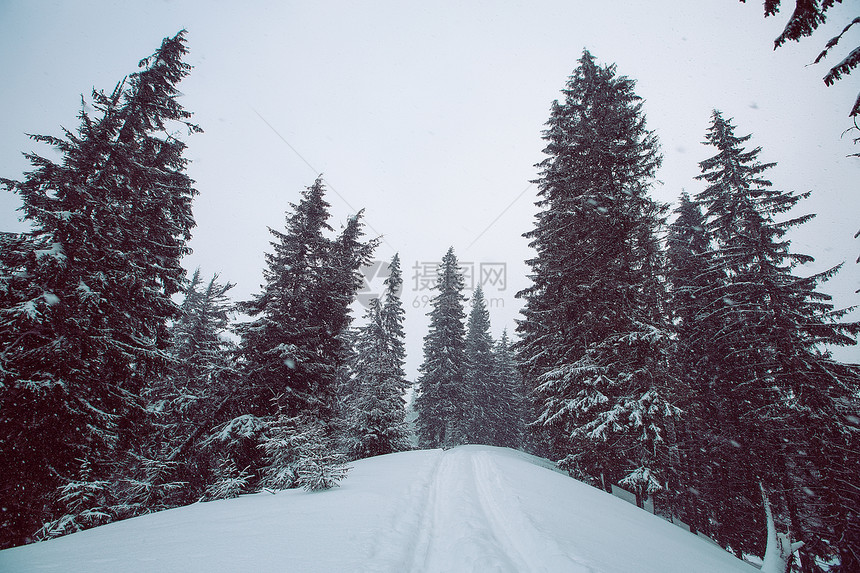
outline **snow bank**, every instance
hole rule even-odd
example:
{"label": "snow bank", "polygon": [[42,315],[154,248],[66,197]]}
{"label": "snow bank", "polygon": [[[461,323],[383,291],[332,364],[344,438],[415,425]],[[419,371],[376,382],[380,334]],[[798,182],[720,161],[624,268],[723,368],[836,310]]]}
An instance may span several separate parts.
{"label": "snow bank", "polygon": [[706,542],[619,499],[562,475],[547,461],[510,450],[469,445],[447,451],[436,450],[407,452],[358,461],[340,488],[316,493],[294,490],[245,496],[236,499],[197,504],[112,524],[43,543],[0,551],[0,571],[127,572],[260,571],[333,572],[540,571],[621,573],[756,572],[754,568]]}

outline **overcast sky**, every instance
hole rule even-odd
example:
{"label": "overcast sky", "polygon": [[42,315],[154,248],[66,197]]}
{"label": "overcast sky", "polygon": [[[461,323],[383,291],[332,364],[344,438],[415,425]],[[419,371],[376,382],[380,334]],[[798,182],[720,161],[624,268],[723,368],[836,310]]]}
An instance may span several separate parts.
{"label": "overcast sky", "polygon": [[[860,224],[859,160],[845,157],[858,150],[842,132],[850,125],[847,114],[860,85],[858,72],[828,89],[821,80],[827,68],[809,65],[825,42],[855,16],[845,5],[833,9],[827,25],[808,40],[771,50],[789,12],[764,20],[759,1],[720,0],[625,2],[544,1],[340,2],[144,2],[0,0],[0,177],[19,178],[28,167],[21,151],[48,152],[27,138],[26,133],[60,135],[60,126],[76,129],[81,97],[95,88],[109,90],[167,37],[186,28],[193,72],[181,85],[183,103],[206,133],[187,137],[190,172],[200,193],[193,207],[197,225],[186,265],[237,283],[233,298],[245,299],[259,290],[270,226],[281,230],[287,205],[322,172],[336,227],[357,209],[365,208],[369,234],[384,236],[376,257],[384,261],[399,251],[404,269],[409,375],[415,376],[426,327],[428,269],[451,245],[479,282],[482,270],[495,337],[506,327],[511,331],[522,303],[513,294],[527,285],[525,259],[532,256],[521,234],[533,227],[536,163],[543,158],[541,132],[550,110],[585,47],[602,63],[617,63],[619,73],[636,80],[650,128],[658,133],[665,160],[653,195],[673,204],[682,190],[699,193],[698,162],[713,154],[702,142],[714,107],[735,120],[739,132],[763,148],[760,160],[779,162],[769,175],[776,188],[813,193],[793,214],[816,212],[818,217],[791,235],[793,250],[817,258],[806,274],[847,261],[839,276],[823,287],[840,307],[858,304],[860,240],[852,239]],[[0,230],[21,230],[16,196],[0,192]],[[837,353],[842,360],[860,362],[856,347]],[[381,277],[369,280],[370,293],[381,290]],[[855,47],[860,30],[841,43]],[[837,47],[830,60],[845,56]]]}

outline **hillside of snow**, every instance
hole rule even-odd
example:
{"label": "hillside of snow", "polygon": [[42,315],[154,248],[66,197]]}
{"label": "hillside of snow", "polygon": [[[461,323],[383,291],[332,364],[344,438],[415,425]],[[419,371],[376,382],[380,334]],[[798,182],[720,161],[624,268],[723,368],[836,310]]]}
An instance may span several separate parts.
{"label": "hillside of snow", "polygon": [[479,446],[466,446],[453,449],[406,452],[358,461],[339,489],[313,493],[297,490],[249,495],[236,499],[196,504],[107,525],[47,542],[0,551],[0,572],[171,572],[264,571],[327,572],[480,572],[661,573],[756,572],[754,568],[710,543],[617,498],[576,481],[552,469],[550,462],[511,450]]}

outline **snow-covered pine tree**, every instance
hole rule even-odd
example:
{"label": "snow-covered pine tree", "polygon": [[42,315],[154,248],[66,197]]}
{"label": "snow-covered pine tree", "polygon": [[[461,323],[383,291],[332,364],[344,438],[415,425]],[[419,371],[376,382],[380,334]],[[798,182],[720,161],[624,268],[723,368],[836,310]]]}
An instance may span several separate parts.
{"label": "snow-covered pine tree", "polygon": [[835,311],[828,296],[815,289],[838,271],[838,267],[805,278],[794,275],[794,266],[811,261],[813,257],[790,252],[786,231],[811,219],[811,214],[779,222],[775,220],[806,196],[775,190],[762,174],[775,164],[758,162],[759,147],[747,151],[743,145],[751,136],[735,136],[735,126],[715,110],[705,143],[715,148],[716,154],[699,164],[707,187],[695,197],[706,209],[708,231],[714,239],[712,258],[726,278],[696,295],[703,300],[702,324],[711,326],[694,334],[710,360],[708,373],[714,381],[703,396],[719,419],[702,421],[712,437],[704,455],[711,460],[714,484],[702,492],[702,500],[717,528],[717,540],[736,551],[763,554],[765,524],[760,487],[771,504],[779,531],[805,542],[801,558],[809,568],[816,559],[826,563],[857,549],[856,527],[846,521],[857,512],[849,509],[858,489],[857,474],[843,473],[844,447],[856,438],[857,429],[846,422],[845,408],[857,408],[859,392],[857,368],[836,363],[825,349],[829,345],[852,345],[860,324],[838,322],[846,311]]}
{"label": "snow-covered pine tree", "polygon": [[261,418],[252,414],[237,414],[242,406],[240,402],[228,402],[231,415],[227,422],[220,424],[201,444],[204,451],[210,452],[216,461],[211,481],[208,485],[204,499],[221,499],[255,491],[259,487],[261,467],[265,464],[260,446],[267,434],[272,418]]}
{"label": "snow-covered pine tree", "polygon": [[405,315],[401,295],[403,280],[399,254],[395,253],[389,264],[389,276],[384,280],[385,290],[381,311],[383,327],[387,338],[389,369],[402,396],[411,385],[406,378],[405,367],[406,353],[404,323]]}
{"label": "snow-covered pine tree", "polygon": [[712,410],[713,403],[700,397],[708,394],[714,379],[710,357],[703,347],[708,342],[699,333],[718,330],[708,309],[706,292],[725,282],[725,275],[715,263],[704,216],[699,205],[684,192],[675,211],[676,216],[669,228],[667,247],[669,298],[669,310],[675,335],[671,360],[673,372],[678,385],[676,405],[682,409],[684,416],[678,428],[673,465],[673,490],[672,511],[690,525],[692,531],[704,530],[709,533],[709,521],[701,517],[701,502],[694,493],[715,485],[711,460],[701,454],[707,450],[711,435],[703,425],[719,418],[719,412]]}
{"label": "snow-covered pine tree", "polygon": [[397,361],[392,358],[392,349],[379,298],[373,298],[364,317],[367,322],[358,329],[353,370],[354,395],[349,397],[349,417],[347,421],[347,439],[350,456],[355,459],[363,458],[405,450],[409,448],[408,430],[405,420],[405,402],[403,396],[403,378],[399,377],[396,369],[391,366]]}
{"label": "snow-covered pine tree", "polygon": [[351,356],[349,331],[352,323],[351,305],[356,299],[356,294],[364,282],[364,278],[360,271],[361,267],[370,264],[373,252],[380,242],[377,238],[362,243],[360,239],[363,234],[363,210],[350,218],[333,244],[330,264],[328,269],[330,290],[319,304],[321,309],[328,314],[324,319],[326,331],[336,335],[328,339],[330,346],[325,352],[333,357],[337,368],[347,366]]}
{"label": "snow-covered pine tree", "polygon": [[[777,237],[762,228],[771,223],[768,199],[778,193],[769,191],[770,183],[760,175],[774,165],[758,163],[759,147],[748,152],[742,146],[751,136],[735,137],[733,125],[715,111],[705,144],[717,147],[717,155],[699,164],[709,187],[695,198],[705,207],[708,233],[712,238],[711,253],[706,253],[711,271],[724,276],[699,288],[696,294],[701,310],[685,340],[700,352],[699,364],[708,400],[700,400],[698,416],[690,418],[689,425],[698,426],[691,434],[693,449],[697,448],[705,462],[696,472],[703,486],[696,501],[708,516],[704,529],[722,545],[736,551],[762,555],[764,551],[765,514],[759,507],[763,460],[772,458],[779,429],[769,426],[767,433],[761,435],[741,421],[748,417],[747,425],[755,423],[749,412],[765,408],[772,398],[766,379],[770,352],[756,340],[756,327],[769,311],[761,304],[767,289],[763,284],[738,285],[738,279],[760,251],[749,243],[761,239],[770,244]],[[780,472],[772,467],[771,478]],[[744,402],[750,407],[738,410]]]}
{"label": "snow-covered pine tree", "polygon": [[420,376],[417,382],[417,395],[413,404],[417,415],[416,423],[419,446],[423,448],[451,447],[462,444],[464,437],[463,382],[465,366],[465,333],[463,300],[464,280],[452,247],[442,259],[435,289],[437,293],[431,300],[430,324],[428,333],[424,338],[424,360],[419,369]]}
{"label": "snow-covered pine tree", "polygon": [[683,192],[675,211],[676,217],[670,226],[667,240],[668,276],[671,294],[670,305],[677,331],[682,332],[692,329],[701,318],[704,302],[700,296],[702,288],[713,288],[715,284],[724,278],[714,266],[711,260],[710,239],[706,227],[705,217],[699,205],[691,200],[688,194]]}
{"label": "snow-covered pine tree", "polygon": [[183,483],[183,487],[173,493],[171,505],[190,503],[204,496],[218,465],[218,454],[201,446],[213,428],[227,419],[227,407],[237,381],[236,370],[234,362],[235,344],[225,336],[229,325],[229,318],[234,306],[226,294],[234,285],[230,283],[219,283],[217,273],[204,285],[198,268],[188,284],[184,301],[180,307],[180,317],[171,325],[170,365],[166,373],[147,393],[150,408],[156,417],[158,430],[150,447],[150,455],[175,466],[169,473],[170,480]]}
{"label": "snow-covered pine tree", "polygon": [[223,499],[230,499],[235,498],[249,490],[252,477],[248,467],[240,469],[236,466],[235,460],[228,455],[225,455],[218,458],[218,462],[213,476],[213,480],[207,486],[204,494],[201,498],[202,501],[209,501]]}
{"label": "snow-covered pine tree", "polygon": [[499,417],[495,427],[492,445],[521,449],[526,445],[525,427],[528,404],[524,395],[524,386],[521,374],[517,369],[515,353],[511,350],[511,344],[505,329],[493,350],[494,368],[494,392],[498,395]]}
{"label": "snow-covered pine tree", "polygon": [[[324,234],[332,230],[328,223],[329,214],[322,181],[319,177],[313,185],[305,190],[299,203],[291,205],[294,213],[287,215],[285,232],[270,230],[277,240],[271,243],[275,252],[266,255],[265,284],[262,292],[249,301],[241,303],[238,307],[256,319],[237,328],[241,338],[238,354],[243,366],[244,386],[240,392],[242,414],[256,416],[268,429],[260,436],[267,460],[250,459],[252,471],[265,469],[264,479],[269,480],[285,471],[295,471],[302,460],[283,456],[278,449],[266,446],[266,441],[290,442],[289,431],[307,431],[310,437],[323,432],[326,448],[335,443],[337,403],[338,376],[347,357],[344,337],[351,321],[350,306],[362,281],[359,268],[368,262],[377,241],[361,242],[362,229],[361,212],[351,217],[338,237],[330,239]],[[290,468],[279,467],[275,460],[292,459]],[[301,419],[300,425],[285,421]]]}
{"label": "snow-covered pine tree", "polygon": [[189,395],[192,401],[199,396],[208,384],[219,376],[223,370],[230,368],[231,364],[226,359],[235,348],[224,336],[229,327],[229,318],[234,306],[226,293],[236,285],[232,283],[222,283],[218,282],[219,274],[214,274],[204,285],[199,268],[194,272],[185,292],[185,298],[180,307],[180,316],[170,327],[170,352],[172,360],[171,376],[188,390],[185,394]]}
{"label": "snow-covered pine tree", "polygon": [[667,397],[668,328],[662,313],[660,275],[662,263],[655,236],[666,209],[647,195],[661,160],[655,135],[646,128],[641,99],[633,92],[634,81],[616,74],[615,66],[599,66],[587,50],[563,91],[564,100],[554,102],[544,135],[547,158],[539,164],[539,208],[535,228],[525,234],[538,254],[531,261],[533,285],[517,294],[525,300],[517,347],[524,377],[538,395],[548,454],[562,459],[563,467],[584,478],[602,482],[604,487],[623,480],[642,495],[660,490],[665,480],[665,428],[677,413]]}
{"label": "snow-covered pine tree", "polygon": [[347,386],[346,405],[347,427],[346,438],[348,451],[353,458],[360,458],[406,450],[410,448],[409,431],[406,418],[404,393],[410,384],[404,376],[405,348],[403,322],[405,314],[400,296],[402,277],[399,255],[395,254],[389,264],[389,275],[384,282],[386,289],[382,299],[372,299],[365,317],[365,324],[355,331],[351,364],[351,378]]}
{"label": "snow-covered pine tree", "polygon": [[105,480],[93,479],[89,462],[85,459],[80,461],[80,469],[75,479],[67,481],[60,489],[61,500],[68,509],[67,513],[56,519],[45,523],[36,534],[36,538],[40,540],[53,538],[112,522],[115,518],[115,510],[116,502],[113,494],[114,484]]}
{"label": "snow-covered pine tree", "polygon": [[174,135],[179,127],[200,131],[177,100],[177,85],[191,67],[182,61],[187,51],[183,31],[163,41],[156,53],[140,62],[140,70],[127,77],[110,93],[93,91],[94,116],[83,107],[77,132],[65,131],[63,137],[33,136],[34,140],[52,145],[63,159],[59,162],[34,154],[26,154],[34,169],[21,181],[2,180],[3,185],[21,196],[25,218],[33,230],[12,240],[14,248],[2,251],[4,305],[0,312],[0,439],[5,445],[0,456],[3,473],[0,484],[2,547],[26,542],[44,521],[76,510],[66,504],[62,488],[78,479],[81,459],[88,461],[87,473],[94,482],[113,481],[119,457],[147,434],[141,391],[166,365],[167,326],[178,310],[170,297],[181,290],[185,272],[180,265],[194,223],[190,207],[196,191],[185,171],[184,143]]}
{"label": "snow-covered pine tree", "polygon": [[495,435],[502,423],[502,397],[498,392],[493,351],[494,344],[490,332],[490,319],[481,286],[477,284],[471,298],[471,309],[467,320],[465,342],[465,365],[462,390],[465,427],[465,443],[496,445]]}
{"label": "snow-covered pine tree", "polygon": [[322,291],[329,288],[324,279],[332,242],[323,233],[330,232],[328,204],[325,200],[322,180],[318,178],[313,185],[305,189],[298,204],[290,204],[294,212],[287,215],[285,232],[269,229],[275,240],[270,243],[275,251],[266,254],[263,291],[249,301],[239,303],[238,308],[253,317],[254,321],[240,325],[237,330],[241,337],[239,353],[244,366],[243,402],[244,411],[261,417],[273,415],[280,406],[290,417],[316,406],[329,408],[331,404],[320,404],[316,397],[331,395],[330,378],[325,375],[326,366],[317,352],[319,337],[325,334],[318,321],[316,303],[324,297]]}
{"label": "snow-covered pine tree", "polygon": [[262,485],[273,490],[301,487],[309,491],[314,491],[333,487],[344,478],[350,468],[345,465],[346,456],[339,451],[326,421],[314,415],[308,414],[290,417],[281,413],[267,423],[267,432],[260,446],[264,451],[268,464],[262,471],[263,476]]}

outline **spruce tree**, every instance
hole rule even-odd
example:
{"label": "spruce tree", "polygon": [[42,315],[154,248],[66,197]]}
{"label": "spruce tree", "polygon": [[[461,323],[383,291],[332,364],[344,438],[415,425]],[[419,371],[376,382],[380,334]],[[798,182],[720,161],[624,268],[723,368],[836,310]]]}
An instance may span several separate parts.
{"label": "spruce tree", "polygon": [[679,205],[675,211],[676,217],[670,226],[667,242],[667,256],[669,264],[668,280],[671,287],[671,299],[670,306],[678,330],[683,332],[692,329],[701,317],[703,302],[699,296],[703,288],[713,287],[714,283],[723,277],[715,274],[710,259],[710,237],[707,232],[705,217],[699,205],[691,200],[686,192],[680,196]]}
{"label": "spruce tree", "polygon": [[34,169],[21,181],[2,180],[2,184],[22,197],[24,216],[33,230],[12,240],[2,251],[3,301],[0,317],[0,440],[4,445],[0,459],[4,469],[0,491],[2,546],[24,543],[44,521],[80,510],[64,502],[63,487],[79,479],[83,459],[87,478],[96,483],[114,479],[123,452],[135,450],[146,433],[147,414],[140,393],[167,365],[168,323],[178,312],[170,297],[181,290],[185,272],[180,265],[194,222],[190,206],[196,192],[185,170],[184,143],[175,136],[178,127],[200,132],[178,101],[178,84],[191,67],[182,61],[187,51],[183,32],[164,40],[161,47],[110,93],[93,91],[94,116],[83,107],[77,131],[65,131],[63,137],[32,136],[37,141],[51,145],[63,159],[59,162],[34,154],[26,154]]}
{"label": "spruce tree", "polygon": [[526,443],[525,430],[528,403],[524,394],[524,386],[522,377],[517,369],[515,353],[511,350],[511,344],[505,329],[493,350],[494,368],[494,391],[497,395],[498,411],[498,420],[494,422],[493,445],[518,449],[523,449]]}
{"label": "spruce tree", "polygon": [[381,315],[384,331],[386,335],[388,350],[389,370],[396,381],[396,385],[402,395],[411,385],[406,379],[405,366],[406,354],[404,325],[405,315],[401,295],[403,281],[399,255],[395,253],[389,264],[389,275],[384,282],[386,288],[382,304]]}
{"label": "spruce tree", "polygon": [[709,434],[706,425],[719,418],[720,412],[714,411],[712,401],[700,399],[709,393],[715,376],[714,365],[706,350],[707,338],[699,335],[703,332],[714,332],[718,329],[707,302],[706,291],[717,288],[726,278],[715,262],[705,218],[700,206],[686,192],[681,195],[675,219],[670,226],[667,241],[669,308],[675,337],[671,358],[673,373],[677,383],[677,405],[685,413],[679,425],[673,460],[674,495],[672,511],[681,516],[694,532],[703,529],[709,531],[708,523],[704,519],[700,501],[695,493],[714,486],[711,460],[703,454],[709,446]]}
{"label": "spruce tree", "polygon": [[345,365],[350,357],[348,333],[353,320],[351,306],[357,297],[357,293],[365,280],[359,269],[369,264],[375,249],[379,243],[379,239],[373,239],[362,242],[363,230],[363,210],[348,219],[347,223],[333,243],[328,272],[329,289],[319,303],[321,311],[327,313],[324,319],[326,332],[335,335],[328,338],[329,346],[325,352],[333,358],[337,366]]}
{"label": "spruce tree", "polygon": [[465,370],[465,337],[463,300],[464,280],[453,249],[449,248],[442,261],[435,289],[438,293],[431,299],[430,325],[428,334],[424,337],[424,359],[419,371],[417,394],[414,404],[417,415],[416,422],[419,446],[423,448],[452,447],[464,443],[465,421],[463,386]]}
{"label": "spruce tree", "polygon": [[406,314],[401,301],[402,279],[399,255],[395,253],[388,266],[388,277],[384,280],[385,292],[382,300],[373,299],[365,317],[365,325],[357,330],[353,339],[353,349],[351,361],[351,378],[346,386],[346,396],[347,440],[352,457],[364,457],[406,450],[410,447],[409,430],[405,420],[406,415],[404,394],[411,384],[405,379],[405,335],[403,323]]}
{"label": "spruce tree", "polygon": [[[734,125],[715,110],[706,141],[717,153],[700,164],[706,187],[696,198],[706,209],[708,233],[713,237],[713,262],[726,279],[697,291],[706,311],[700,313],[707,328],[693,334],[693,343],[704,349],[711,384],[706,395],[710,410],[721,413],[718,426],[705,420],[709,433],[706,455],[712,461],[713,485],[703,492],[705,504],[717,524],[716,539],[738,552],[763,553],[765,517],[761,494],[771,502],[778,529],[805,542],[803,562],[828,561],[852,545],[849,503],[858,478],[841,472],[842,449],[855,438],[857,429],[846,423],[845,408],[858,406],[858,378],[856,369],[833,361],[825,346],[853,344],[860,324],[838,322],[846,311],[835,311],[828,296],[815,289],[838,271],[838,267],[805,278],[793,274],[796,265],[812,261],[812,257],[790,252],[786,232],[812,218],[811,214],[777,222],[775,218],[786,213],[805,196],[777,190],[762,175],[775,164],[758,162],[761,148],[744,149],[750,136],[736,136]],[[823,499],[835,501],[826,510],[839,517],[822,520]]]}
{"label": "spruce tree", "polygon": [[408,449],[408,431],[405,421],[405,402],[403,396],[403,380],[392,366],[396,361],[392,357],[392,349],[379,298],[374,298],[370,302],[365,318],[366,323],[358,329],[354,369],[354,381],[355,393],[351,397],[347,432],[350,455],[356,459],[391,453]]}
{"label": "spruce tree", "polygon": [[[362,213],[351,217],[339,235],[332,240],[325,235],[332,230],[322,181],[319,177],[303,194],[298,204],[292,204],[293,212],[287,216],[285,232],[269,230],[277,240],[271,243],[275,251],[266,255],[265,284],[262,292],[238,307],[256,319],[238,328],[241,337],[238,354],[243,366],[244,386],[240,391],[241,411],[261,423],[264,431],[246,436],[260,441],[260,450],[265,459],[251,455],[243,460],[271,486],[283,487],[311,483],[316,477],[301,477],[299,467],[316,467],[329,472],[326,464],[334,460],[330,452],[339,437],[337,391],[338,377],[347,358],[346,335],[351,321],[350,306],[361,283],[360,267],[368,263],[376,241],[362,242]],[[314,459],[306,460],[301,456],[311,453]]]}
{"label": "spruce tree", "polygon": [[469,443],[494,445],[496,432],[501,422],[501,397],[498,392],[493,351],[493,342],[490,332],[490,319],[481,287],[477,285],[471,298],[471,309],[467,320],[465,343],[465,366],[463,384],[463,393],[465,420],[465,433],[464,440]]}
{"label": "spruce tree", "polygon": [[335,334],[326,331],[320,320],[318,304],[329,286],[326,282],[331,244],[325,233],[330,232],[328,204],[325,200],[322,179],[317,179],[313,185],[305,189],[298,204],[290,204],[294,212],[287,215],[285,232],[269,229],[275,240],[270,243],[274,252],[266,254],[263,291],[250,301],[239,303],[239,308],[256,319],[238,328],[241,338],[239,354],[244,364],[243,411],[262,417],[271,415],[282,408],[290,417],[311,409],[331,410],[332,374],[320,353],[326,337]]}
{"label": "spruce tree", "polygon": [[539,398],[540,418],[549,455],[562,459],[562,466],[580,477],[608,485],[622,481],[642,496],[661,490],[665,481],[667,429],[678,411],[670,404],[667,370],[668,329],[662,314],[662,256],[655,236],[666,210],[647,195],[661,160],[655,135],[646,128],[641,99],[633,92],[634,81],[616,74],[615,66],[599,66],[587,50],[563,91],[564,100],[554,102],[544,135],[547,158],[540,163],[538,214],[535,228],[525,234],[538,254],[529,261],[534,284],[517,295],[525,300],[517,347],[524,376]]}
{"label": "spruce tree", "polygon": [[171,362],[167,372],[147,394],[150,409],[156,414],[157,428],[151,454],[171,465],[170,478],[182,483],[183,487],[173,495],[173,505],[190,503],[203,497],[212,480],[217,457],[214,451],[203,446],[212,428],[226,420],[227,408],[237,381],[237,374],[234,362],[235,344],[225,337],[229,324],[229,316],[234,306],[227,294],[234,284],[218,282],[217,273],[204,285],[198,268],[194,273],[186,290],[186,296],[180,307],[181,316],[170,328],[171,342],[169,350]]}

